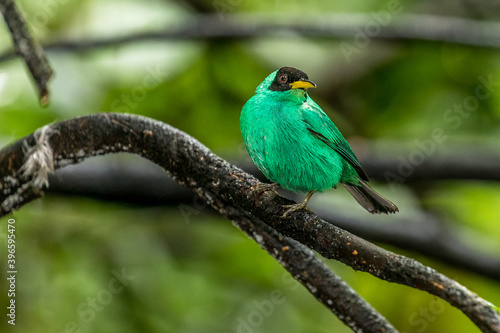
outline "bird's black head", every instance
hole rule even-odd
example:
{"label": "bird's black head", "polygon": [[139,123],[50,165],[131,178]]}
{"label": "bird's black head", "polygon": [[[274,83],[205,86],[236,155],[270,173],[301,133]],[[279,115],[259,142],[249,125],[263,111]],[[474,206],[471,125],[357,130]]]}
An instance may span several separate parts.
{"label": "bird's black head", "polygon": [[278,70],[275,78],[269,87],[269,90],[274,91],[286,91],[292,89],[301,89],[312,88],[316,87],[316,84],[309,80],[307,74],[297,69],[290,67],[283,67]]}

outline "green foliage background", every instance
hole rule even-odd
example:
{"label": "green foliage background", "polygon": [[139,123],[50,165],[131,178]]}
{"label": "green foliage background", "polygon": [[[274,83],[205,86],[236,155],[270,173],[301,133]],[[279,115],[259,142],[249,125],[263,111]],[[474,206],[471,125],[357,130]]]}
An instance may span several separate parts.
{"label": "green foliage background", "polygon": [[[51,85],[52,99],[49,108],[39,108],[32,83],[19,59],[0,63],[0,139],[4,146],[48,123],[102,111],[136,113],[164,121],[192,135],[220,155],[232,161],[248,159],[239,134],[239,111],[256,87],[269,73],[284,65],[302,68],[319,87],[309,94],[326,110],[350,142],[394,144],[409,151],[417,147],[415,141],[429,139],[435,127],[443,130],[447,139],[437,150],[459,152],[473,144],[498,152],[500,129],[500,93],[495,91],[458,124],[446,120],[445,112],[475,93],[480,76],[500,81],[499,51],[438,43],[374,41],[347,60],[341,49],[342,41],[353,45],[355,41],[294,36],[270,36],[238,41],[147,41],[88,51],[48,53],[56,75]],[[16,327],[9,326],[5,317],[0,320],[0,332],[348,332],[342,323],[288,276],[282,267],[232,225],[205,207],[187,218],[178,207],[148,208],[102,202],[85,198],[67,198],[49,195],[15,212],[18,275],[16,295],[17,313]],[[196,10],[218,11],[221,21],[236,13],[253,13],[295,19],[329,13],[374,13],[388,8],[388,1],[195,1],[191,2],[154,0],[142,1],[36,1],[18,1],[36,37],[43,42],[105,38],[178,27],[196,14]],[[494,182],[468,181],[436,181],[416,190],[403,184],[393,190],[381,183],[375,186],[399,204],[402,216],[411,217],[424,207],[446,220],[470,246],[498,255],[500,251],[500,186]],[[327,263],[402,332],[474,332],[479,331],[460,311],[425,293],[382,281],[334,262]],[[462,271],[399,248],[390,249],[418,260],[455,279],[494,304],[500,304],[500,283]],[[489,4],[481,1],[474,12],[464,3],[441,1],[400,2],[402,13],[434,14],[495,20],[494,11],[481,10]],[[322,194],[312,200],[360,214],[360,208],[340,190]],[[110,299],[104,298],[115,273],[124,271],[132,278]],[[7,218],[0,220],[0,270],[5,278]],[[12,48],[6,27],[0,30],[0,52]],[[138,158],[119,156],[101,159],[115,163],[138,163]],[[8,286],[4,277],[0,283],[0,303],[5,310]],[[151,72],[160,73],[158,81],[151,80]],[[381,220],[363,213],[366,219]],[[146,89],[145,80],[155,84]],[[88,305],[97,298],[97,307]]]}

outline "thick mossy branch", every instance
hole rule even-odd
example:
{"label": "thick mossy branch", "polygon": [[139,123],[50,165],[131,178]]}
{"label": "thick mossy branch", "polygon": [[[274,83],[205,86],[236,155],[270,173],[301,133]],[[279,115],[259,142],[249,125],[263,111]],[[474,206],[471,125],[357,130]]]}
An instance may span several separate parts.
{"label": "thick mossy branch", "polygon": [[[327,258],[340,261],[356,270],[367,272],[383,280],[402,284],[428,292],[441,298],[461,310],[484,332],[500,332],[500,316],[487,302],[458,283],[412,259],[387,251],[352,234],[320,219],[315,214],[304,211],[295,212],[286,218],[281,217],[284,212],[282,205],[292,203],[285,198],[277,197],[270,199],[253,190],[258,180],[210,152],[206,147],[188,135],[166,124],[144,117],[125,114],[95,114],[50,125],[50,146],[53,152],[53,164],[56,169],[69,164],[73,164],[91,156],[120,152],[134,153],[148,159],[161,166],[181,184],[193,189],[218,211],[229,218],[235,210],[263,222],[281,234],[305,245]],[[1,189],[1,216],[40,196],[40,188],[32,186],[40,172],[35,175],[28,175],[19,171],[26,169],[25,162],[31,159],[23,153],[27,147],[44,144],[35,140],[35,135],[29,135],[0,151]],[[40,139],[43,130],[39,130],[36,136]]]}

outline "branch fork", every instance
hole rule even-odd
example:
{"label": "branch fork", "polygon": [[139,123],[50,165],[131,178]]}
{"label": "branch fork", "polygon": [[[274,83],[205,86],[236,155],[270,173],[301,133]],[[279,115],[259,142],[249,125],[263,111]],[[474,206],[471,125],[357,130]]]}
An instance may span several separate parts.
{"label": "branch fork", "polygon": [[396,332],[393,326],[314,256],[311,248],[326,258],[340,261],[356,270],[367,272],[380,279],[405,285],[422,290],[441,298],[462,311],[484,332],[500,333],[500,317],[490,304],[460,284],[412,259],[385,250],[334,225],[319,218],[313,213],[305,211],[292,212],[286,218],[282,217],[282,206],[292,202],[282,197],[265,198],[254,190],[259,181],[249,174],[221,159],[195,139],[173,127],[146,117],[127,114],[108,113],[90,115],[52,124],[14,143],[0,151],[0,189],[0,215],[4,215],[41,196],[41,190],[46,183],[46,175],[53,170],[79,162],[88,157],[121,152],[132,153],[148,159],[162,167],[179,183],[194,190],[222,215],[228,218],[271,255],[316,297],[354,331],[373,332]]}

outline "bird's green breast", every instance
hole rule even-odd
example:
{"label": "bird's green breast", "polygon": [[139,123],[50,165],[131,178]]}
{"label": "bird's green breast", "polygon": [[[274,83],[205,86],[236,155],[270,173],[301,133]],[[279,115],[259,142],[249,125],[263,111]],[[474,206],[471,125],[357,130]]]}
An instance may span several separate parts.
{"label": "bird's green breast", "polygon": [[308,129],[304,120],[303,113],[316,106],[302,91],[280,92],[264,91],[255,95],[244,105],[240,119],[242,136],[247,149],[253,161],[265,175],[268,179],[279,184],[284,188],[293,191],[306,192],[312,190],[320,191],[332,188],[338,183],[344,170],[347,166],[343,158],[330,147],[313,136]]}

